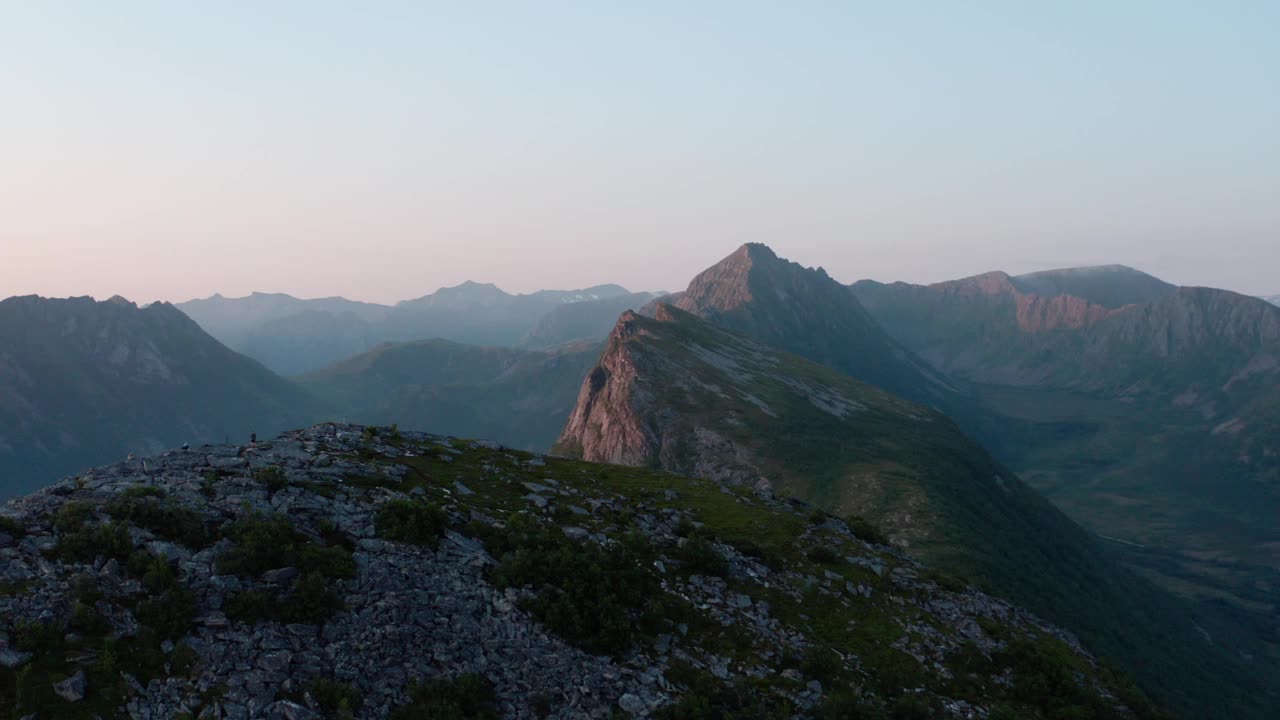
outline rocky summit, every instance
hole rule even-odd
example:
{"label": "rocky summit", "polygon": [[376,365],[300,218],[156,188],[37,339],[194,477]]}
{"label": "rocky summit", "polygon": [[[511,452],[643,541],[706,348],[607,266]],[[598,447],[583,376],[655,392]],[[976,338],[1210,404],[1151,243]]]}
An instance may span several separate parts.
{"label": "rocky summit", "polygon": [[497,445],[380,428],[325,424],[248,446],[208,445],[93,469],[12,501],[0,511],[0,707],[16,718],[487,718],[954,717],[958,718],[1147,717],[1154,712],[1130,685],[1104,668],[1069,634],[1010,604],[931,571],[883,542],[877,530],[856,518],[838,518],[769,493],[675,475],[516,452]]}

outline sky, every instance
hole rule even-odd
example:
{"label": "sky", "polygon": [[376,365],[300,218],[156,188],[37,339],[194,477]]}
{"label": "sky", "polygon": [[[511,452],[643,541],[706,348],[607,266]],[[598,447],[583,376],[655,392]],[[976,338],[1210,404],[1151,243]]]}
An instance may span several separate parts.
{"label": "sky", "polygon": [[1075,2],[572,2],[289,2],[274,0],[76,2],[0,0],[0,294],[125,296],[140,302],[266,291],[388,302],[469,280],[494,282],[513,293],[616,282],[633,289],[673,290],[745,241],[767,242],[780,254],[849,282],[863,278],[932,282],[1000,268],[1014,273],[1066,266],[1123,262],[1181,284],[1214,285],[1253,294],[1280,290],[1280,3],[1080,0]]}

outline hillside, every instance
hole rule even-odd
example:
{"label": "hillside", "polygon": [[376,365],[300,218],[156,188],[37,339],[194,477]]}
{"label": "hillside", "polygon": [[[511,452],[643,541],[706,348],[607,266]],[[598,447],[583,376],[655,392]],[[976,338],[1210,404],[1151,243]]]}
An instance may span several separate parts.
{"label": "hillside", "polygon": [[469,718],[846,718],[850,717],[1159,718],[1138,692],[1100,664],[1069,634],[1002,600],[947,582],[855,526],[798,503],[682,476],[529,455],[478,442],[352,426],[322,425],[252,446],[217,445],[93,469],[8,505],[0,522],[0,705],[18,716],[58,717]]}
{"label": "hillside", "polygon": [[1195,627],[1219,628],[1219,622],[1190,614],[1180,603],[1119,567],[1091,538],[959,431],[947,417],[800,358],[725,331],[670,306],[658,305],[653,319],[629,313],[621,318],[600,361],[584,382],[577,406],[555,451],[588,460],[664,469],[799,497],[835,513],[854,513],[882,526],[892,540],[941,570],[967,577],[1078,631],[1101,650],[1134,670],[1147,685],[1206,718],[1226,687],[1237,712],[1257,714],[1258,681],[1268,670],[1240,662],[1236,653],[1260,648],[1256,639],[1224,633],[1210,643]]}
{"label": "hillside", "polygon": [[0,301],[0,498],[28,491],[57,476],[88,465],[121,458],[130,453],[149,454],[184,444],[271,433],[314,420],[308,396],[253,361],[228,350],[171,305],[160,303],[142,308],[118,297],[101,303],[88,298],[51,299],[29,296]]}
{"label": "hillside", "polygon": [[323,401],[329,416],[361,422],[418,428],[432,432],[491,438],[513,447],[534,451],[548,450],[572,410],[578,387],[600,351],[596,341],[544,351],[465,345],[442,340],[427,340],[412,343],[388,344],[299,379],[301,385]]}
{"label": "hillside", "polygon": [[[1280,641],[1274,617],[1280,573],[1280,452],[1280,310],[1258,299],[1212,288],[1179,288],[1151,302],[1088,313],[1088,322],[1027,328],[1018,310],[1031,303],[1049,301],[1000,284],[987,283],[987,292],[969,291],[979,283],[971,279],[925,287],[861,282],[853,288],[864,304],[897,339],[942,370],[972,383],[975,395],[987,408],[1014,420],[1001,436],[971,427],[1002,459],[1082,523],[1105,536],[1123,541],[1132,561],[1148,575],[1179,592],[1211,602],[1226,600],[1257,616],[1258,634]],[[1099,308],[1082,299],[1063,296],[1052,300],[1079,308]]]}

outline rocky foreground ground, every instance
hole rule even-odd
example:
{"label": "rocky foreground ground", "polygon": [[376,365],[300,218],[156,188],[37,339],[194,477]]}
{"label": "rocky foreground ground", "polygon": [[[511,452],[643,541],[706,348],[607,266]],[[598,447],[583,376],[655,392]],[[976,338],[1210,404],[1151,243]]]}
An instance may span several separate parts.
{"label": "rocky foreground ground", "polygon": [[669,474],[530,455],[487,443],[328,423],[250,446],[207,446],[95,468],[0,508],[0,710],[18,718],[432,718],[991,717],[1131,717],[1149,712],[1139,695],[1093,660],[1070,635],[1015,607],[913,563],[858,520],[834,518],[761,489],[731,487]]}

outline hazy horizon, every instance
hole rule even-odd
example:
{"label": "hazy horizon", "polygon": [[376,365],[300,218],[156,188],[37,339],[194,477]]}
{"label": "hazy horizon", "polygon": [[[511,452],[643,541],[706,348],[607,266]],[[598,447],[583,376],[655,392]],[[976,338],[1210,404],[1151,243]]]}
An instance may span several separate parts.
{"label": "hazy horizon", "polygon": [[1182,285],[1209,285],[1256,295],[1280,293],[1280,202],[1280,94],[1268,91],[1280,62],[1280,4],[1262,2],[1081,4],[1057,7],[1001,2],[927,8],[851,4],[649,3],[639,6],[492,4],[455,7],[403,2],[267,6],[237,2],[208,5],[68,3],[15,4],[0,32],[0,295],[125,296],[140,303],[269,292],[393,303],[472,279],[516,292],[617,283],[634,290],[680,290],[690,277],[749,240],[767,243],[781,255],[850,283],[861,278],[928,283],[1000,269],[1015,274],[1060,267],[1120,263]]}

